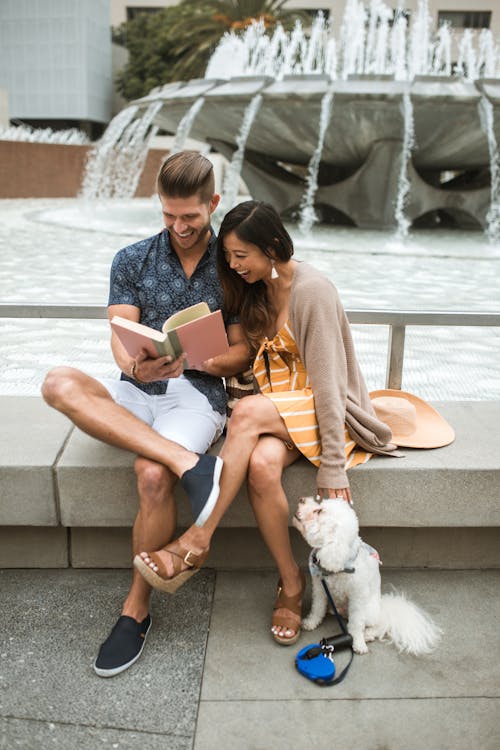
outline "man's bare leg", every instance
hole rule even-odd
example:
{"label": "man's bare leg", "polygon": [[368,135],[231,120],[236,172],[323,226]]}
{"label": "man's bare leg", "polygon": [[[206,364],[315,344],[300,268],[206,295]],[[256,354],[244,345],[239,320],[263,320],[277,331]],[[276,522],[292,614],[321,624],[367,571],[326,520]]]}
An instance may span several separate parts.
{"label": "man's bare leg", "polygon": [[[288,521],[289,515],[289,504],[281,483],[283,469],[291,464],[301,455],[296,448],[289,450],[283,442],[271,436],[263,436],[259,441],[251,456],[248,474],[248,495],[260,532],[277,565],[284,594],[294,596],[303,590],[299,567],[293,555],[290,538]],[[298,630],[276,625],[270,630],[282,638],[293,638]],[[276,609],[275,615],[295,619],[290,610]],[[296,615],[297,627],[300,627],[300,617]]]}
{"label": "man's bare leg", "polygon": [[116,404],[104,386],[93,378],[74,368],[58,367],[49,372],[42,387],[42,395],[47,403],[70,418],[73,423],[86,433],[105,442],[136,453],[166,466],[179,477],[198,462],[198,455],[163,437],[126,409]]}
{"label": "man's bare leg", "polygon": [[[221,476],[219,497],[208,519],[202,527],[192,526],[178,539],[183,547],[197,554],[202,554],[208,550],[211,538],[221,519],[233,500],[246,477],[251,455],[262,434],[273,434],[283,440],[290,439],[285,425],[273,403],[263,395],[245,397],[236,406],[231,417],[225,442],[220,454],[225,461]],[[157,553],[165,566],[168,576],[172,576],[174,572],[171,553],[158,549]],[[156,573],[158,568],[146,552],[142,552],[141,557]]]}
{"label": "man's bare leg", "polygon": [[[139,509],[133,528],[132,547],[134,556],[146,547],[153,548],[165,545],[173,538],[176,527],[176,505],[173,493],[177,477],[164,466],[141,457],[137,457],[134,468],[137,476],[139,499]],[[151,588],[134,567],[132,585],[122,607],[122,614],[127,615],[141,622],[149,612]]]}

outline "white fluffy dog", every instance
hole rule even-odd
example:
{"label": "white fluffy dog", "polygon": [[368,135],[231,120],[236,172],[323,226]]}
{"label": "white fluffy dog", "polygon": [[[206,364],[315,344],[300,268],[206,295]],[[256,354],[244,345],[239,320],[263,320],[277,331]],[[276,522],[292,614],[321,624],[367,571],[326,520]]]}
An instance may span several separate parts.
{"label": "white fluffy dog", "polygon": [[312,598],[311,611],[301,625],[306,630],[312,630],[318,627],[326,615],[328,603],[321,581],[324,577],[339,613],[348,617],[348,629],[353,639],[353,650],[360,655],[368,652],[366,643],[378,639],[390,639],[400,651],[416,655],[430,653],[438,643],[442,632],[425,612],[401,595],[389,594],[382,595],[378,553],[362,541],[359,535],[358,519],[352,507],[344,499],[325,499],[321,501],[310,497],[300,499],[293,523],[311,547],[310,566],[312,577]]}

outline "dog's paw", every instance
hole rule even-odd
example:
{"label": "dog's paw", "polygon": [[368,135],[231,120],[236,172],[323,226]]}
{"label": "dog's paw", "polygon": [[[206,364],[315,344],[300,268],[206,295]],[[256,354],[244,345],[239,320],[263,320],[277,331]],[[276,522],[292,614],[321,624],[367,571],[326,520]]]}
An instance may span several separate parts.
{"label": "dog's paw", "polygon": [[354,652],[360,655],[363,655],[368,653],[368,648],[365,641],[363,640],[354,640],[353,643],[353,648]]}
{"label": "dog's paw", "polygon": [[302,622],[302,629],[309,631],[316,629],[319,626],[320,622],[315,618],[311,618],[313,617],[309,616],[305,618],[304,618]]}
{"label": "dog's paw", "polygon": [[377,636],[377,634],[375,628],[371,627],[367,627],[365,630],[365,635],[364,633],[365,641],[366,643],[370,643],[376,640]]}

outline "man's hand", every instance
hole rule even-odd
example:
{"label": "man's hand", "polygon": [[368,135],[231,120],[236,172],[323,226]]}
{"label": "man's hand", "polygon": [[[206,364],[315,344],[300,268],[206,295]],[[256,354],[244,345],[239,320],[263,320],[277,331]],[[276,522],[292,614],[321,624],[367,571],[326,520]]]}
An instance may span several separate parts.
{"label": "man's hand", "polygon": [[181,354],[177,359],[173,360],[170,355],[156,358],[150,358],[146,350],[141,350],[136,359],[136,365],[134,374],[139,382],[149,383],[178,377],[183,373],[184,367],[185,353]]}

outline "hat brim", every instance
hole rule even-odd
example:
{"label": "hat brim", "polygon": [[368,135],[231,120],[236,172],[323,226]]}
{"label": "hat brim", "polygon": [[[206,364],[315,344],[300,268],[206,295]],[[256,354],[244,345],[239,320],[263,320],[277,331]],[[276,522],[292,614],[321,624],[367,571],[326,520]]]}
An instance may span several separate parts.
{"label": "hat brim", "polygon": [[415,395],[404,391],[392,389],[382,389],[369,392],[370,399],[382,397],[394,397],[408,400],[413,404],[417,412],[417,427],[412,433],[403,435],[393,432],[392,440],[397,446],[416,448],[436,448],[445,446],[453,442],[455,438],[455,432],[445,419],[427,402]]}

